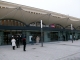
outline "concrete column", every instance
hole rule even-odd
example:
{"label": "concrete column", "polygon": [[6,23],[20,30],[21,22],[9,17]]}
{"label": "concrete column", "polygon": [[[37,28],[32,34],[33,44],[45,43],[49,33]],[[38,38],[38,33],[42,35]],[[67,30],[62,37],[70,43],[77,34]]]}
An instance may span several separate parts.
{"label": "concrete column", "polygon": [[45,31],[44,34],[44,42],[49,42],[50,41],[49,34],[51,32]]}
{"label": "concrete column", "polygon": [[65,42],[66,40],[66,32],[63,32],[64,38],[65,36]]}
{"label": "concrete column", "polygon": [[78,38],[78,34],[79,33],[75,32],[75,37],[76,41]]}
{"label": "concrete column", "polygon": [[58,31],[58,42],[60,39],[59,35],[60,36]]}
{"label": "concrete column", "polygon": [[28,30],[26,33],[27,41],[26,39],[27,43],[29,43],[29,39],[30,33]]}
{"label": "concrete column", "polygon": [[58,33],[59,35],[58,34],[59,38],[58,40],[61,41],[63,40],[62,35],[62,33],[60,32]]}

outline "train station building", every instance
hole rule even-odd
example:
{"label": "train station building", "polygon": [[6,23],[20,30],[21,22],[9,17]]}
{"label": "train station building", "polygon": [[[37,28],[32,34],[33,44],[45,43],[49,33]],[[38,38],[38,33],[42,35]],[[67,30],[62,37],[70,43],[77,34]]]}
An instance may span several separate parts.
{"label": "train station building", "polygon": [[[72,40],[72,39],[76,40],[80,39],[80,18],[78,18],[62,14],[54,12],[41,9],[36,8],[23,5],[12,3],[10,2],[0,1],[0,45],[9,45],[11,42],[11,37],[14,36],[18,35],[22,38],[24,35],[26,38],[28,44],[29,42],[29,36],[35,35],[34,36],[36,37],[37,36],[41,37],[41,22],[40,22],[42,19],[43,31],[42,33],[43,37],[42,37],[44,42],[59,41],[65,41]],[[72,29],[71,27],[72,25]]]}

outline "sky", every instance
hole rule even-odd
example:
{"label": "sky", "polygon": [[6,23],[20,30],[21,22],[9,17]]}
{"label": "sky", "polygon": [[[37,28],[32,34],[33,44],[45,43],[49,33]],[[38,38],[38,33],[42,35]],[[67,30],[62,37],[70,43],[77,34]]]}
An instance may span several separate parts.
{"label": "sky", "polygon": [[19,4],[33,7],[42,9],[55,12],[67,15],[75,17],[80,18],[80,0],[3,0],[1,1],[6,1]]}

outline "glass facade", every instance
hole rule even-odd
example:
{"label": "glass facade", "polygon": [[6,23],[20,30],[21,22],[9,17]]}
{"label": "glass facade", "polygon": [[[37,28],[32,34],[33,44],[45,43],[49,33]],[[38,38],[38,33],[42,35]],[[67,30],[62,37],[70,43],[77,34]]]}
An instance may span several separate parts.
{"label": "glass facade", "polygon": [[6,19],[4,20],[0,20],[0,25],[7,26],[24,26],[26,25],[22,22],[18,20]]}
{"label": "glass facade", "polygon": [[[26,40],[28,44],[29,42],[29,36],[35,36],[35,38],[34,42],[36,42],[36,36],[39,36],[40,38],[41,39],[40,23],[41,22],[34,22],[30,23],[28,27],[27,26],[26,24],[18,20],[14,20],[10,19],[11,20],[7,19],[8,20],[4,19],[6,20],[0,20],[0,26],[4,26],[2,27],[6,26],[10,26],[15,28],[17,25],[19,28],[23,28],[20,30],[21,29],[17,30],[14,29],[10,30],[6,29],[0,30],[0,45],[7,45],[11,44],[11,40],[12,36],[16,37],[18,35],[20,38],[20,43],[22,43],[21,39],[24,37],[26,37]],[[61,30],[64,29],[63,26],[62,26],[59,24],[54,24],[51,26],[52,25],[47,25],[43,23],[43,30],[44,28],[42,35],[44,36],[42,38],[44,42],[60,41],[65,41],[72,40],[73,37],[73,40],[77,40],[80,39],[80,32],[79,31],[75,31],[67,30],[66,32],[66,29],[71,29],[70,28],[70,26],[66,27],[66,28],[65,30]],[[41,42],[41,40],[39,41]],[[30,29],[27,29],[28,28]]]}

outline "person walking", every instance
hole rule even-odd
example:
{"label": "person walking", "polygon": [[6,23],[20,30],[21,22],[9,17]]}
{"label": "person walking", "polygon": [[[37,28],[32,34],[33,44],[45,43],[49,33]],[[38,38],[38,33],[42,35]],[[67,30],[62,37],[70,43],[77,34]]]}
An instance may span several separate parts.
{"label": "person walking", "polygon": [[23,51],[27,51],[25,50],[26,48],[26,38],[24,38],[22,39],[23,43]]}
{"label": "person walking", "polygon": [[34,44],[35,37],[33,35],[31,38],[31,45],[35,45]]}
{"label": "person walking", "polygon": [[29,36],[29,43],[32,44],[32,39],[31,41],[32,36]]}
{"label": "person walking", "polygon": [[16,39],[15,41],[14,36],[11,41],[13,50],[15,50],[16,43]]}
{"label": "person walking", "polygon": [[16,45],[18,49],[19,47],[19,36],[17,36],[16,39]]}
{"label": "person walking", "polygon": [[40,37],[38,35],[36,38],[36,45],[40,44],[39,43]]}

